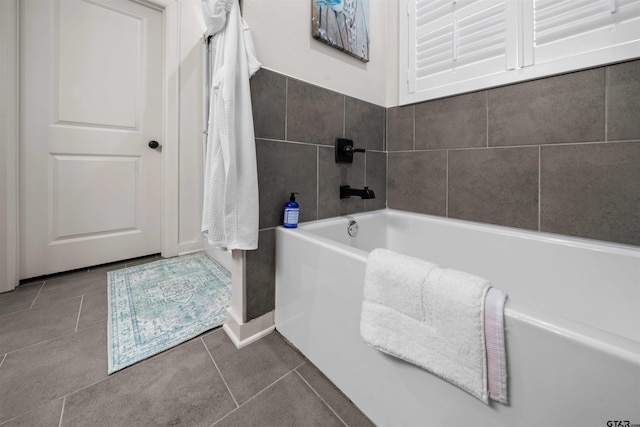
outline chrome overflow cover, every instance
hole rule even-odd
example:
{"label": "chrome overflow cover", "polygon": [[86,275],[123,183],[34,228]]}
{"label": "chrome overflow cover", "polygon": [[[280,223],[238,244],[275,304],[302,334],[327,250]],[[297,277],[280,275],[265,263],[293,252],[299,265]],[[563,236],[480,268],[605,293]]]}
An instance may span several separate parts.
{"label": "chrome overflow cover", "polygon": [[357,222],[355,220],[351,219],[348,224],[347,229],[348,234],[352,237],[356,237],[357,236],[359,227]]}

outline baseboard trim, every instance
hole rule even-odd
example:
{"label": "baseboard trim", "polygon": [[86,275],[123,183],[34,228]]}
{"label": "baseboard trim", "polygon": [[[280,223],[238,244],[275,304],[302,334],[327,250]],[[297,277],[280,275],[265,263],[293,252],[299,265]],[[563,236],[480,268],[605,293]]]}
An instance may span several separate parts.
{"label": "baseboard trim", "polygon": [[275,330],[274,315],[273,311],[267,313],[255,319],[250,320],[249,322],[243,323],[234,312],[230,306],[227,310],[227,317],[223,328],[236,347],[240,349],[252,343],[269,334]]}
{"label": "baseboard trim", "polygon": [[201,251],[203,250],[203,244],[202,239],[198,241],[188,242],[184,243],[180,243],[178,247],[178,256],[180,256]]}

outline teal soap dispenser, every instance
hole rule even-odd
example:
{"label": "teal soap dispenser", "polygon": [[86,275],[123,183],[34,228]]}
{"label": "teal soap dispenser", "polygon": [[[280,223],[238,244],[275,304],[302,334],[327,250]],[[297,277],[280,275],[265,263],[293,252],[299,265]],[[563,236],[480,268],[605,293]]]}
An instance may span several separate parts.
{"label": "teal soap dispenser", "polygon": [[298,193],[292,192],[288,202],[285,203],[284,208],[284,215],[283,226],[286,228],[297,228],[298,224],[299,216],[299,204],[295,200],[295,194],[300,194]]}

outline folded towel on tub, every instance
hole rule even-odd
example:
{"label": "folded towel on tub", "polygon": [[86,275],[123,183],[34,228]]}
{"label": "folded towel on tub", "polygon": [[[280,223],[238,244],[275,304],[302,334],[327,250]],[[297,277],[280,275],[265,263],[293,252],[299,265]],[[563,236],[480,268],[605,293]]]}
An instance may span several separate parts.
{"label": "folded towel on tub", "polygon": [[504,331],[504,308],[507,297],[505,292],[494,288],[490,288],[487,293],[485,303],[484,327],[487,358],[487,369],[489,397],[494,400],[504,404],[508,404],[507,380],[506,357]]}
{"label": "folded towel on tub", "polygon": [[486,403],[489,399],[484,323],[484,310],[485,296],[492,285],[484,279],[461,271],[441,268],[434,264],[415,258],[406,256],[384,249],[376,249],[370,253],[367,261],[360,329],[362,338],[370,346],[423,368],[461,388]]}

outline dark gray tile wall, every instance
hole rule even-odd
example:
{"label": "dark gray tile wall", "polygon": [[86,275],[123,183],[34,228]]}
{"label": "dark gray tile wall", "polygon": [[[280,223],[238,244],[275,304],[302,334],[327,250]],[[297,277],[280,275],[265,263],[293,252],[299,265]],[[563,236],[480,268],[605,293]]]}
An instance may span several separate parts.
{"label": "dark gray tile wall", "polygon": [[488,137],[490,146],[513,146],[602,141],[605,139],[605,67],[552,77],[488,90]]}
{"label": "dark gray tile wall", "polygon": [[634,141],[598,144],[547,146],[541,149],[541,207],[540,230],[636,245],[640,245],[640,141]]}
{"label": "dark gray tile wall", "polygon": [[611,141],[638,139],[640,135],[640,61],[632,61],[611,66],[606,68],[607,76],[607,139]]}
{"label": "dark gray tile wall", "polygon": [[473,147],[486,147],[487,114],[486,110],[487,98],[485,91],[476,93],[466,94],[443,99],[438,102],[428,102],[415,105],[415,149],[435,149]]}
{"label": "dark gray tile wall", "polygon": [[386,149],[395,151],[406,150],[414,150],[414,136],[415,124],[414,120],[415,106],[410,105],[408,106],[394,107],[387,109],[387,122]]}
{"label": "dark gray tile wall", "polygon": [[[260,249],[248,255],[247,320],[274,309],[275,227],[282,223],[282,209],[291,191],[300,192],[301,222],[389,207],[409,211],[635,245],[640,244],[640,76],[640,60],[627,62],[411,105],[386,109],[263,69],[251,80],[260,192]],[[333,144],[336,137],[352,138],[356,146],[369,150],[364,154],[356,154],[353,165],[339,165],[334,162]],[[359,199],[339,200],[340,184],[373,188],[377,199],[363,201]]]}
{"label": "dark gray tile wall", "polygon": [[270,311],[274,309],[275,289],[275,228],[270,228],[259,231],[259,249],[255,251],[248,251],[246,255],[247,264],[246,271],[247,276],[246,280],[252,292],[248,292],[245,303],[247,313],[260,313],[253,318]]}
{"label": "dark gray tile wall", "polygon": [[640,60],[627,62],[408,106],[388,109],[387,118],[388,182],[387,204],[391,208],[634,245],[640,245]]}
{"label": "dark gray tile wall", "polygon": [[[283,223],[283,207],[291,192],[299,192],[296,198],[300,205],[300,222],[384,208],[386,203],[386,188],[385,108],[294,79],[262,68],[251,80],[252,102],[256,143],[259,188],[260,222],[259,249],[247,253],[246,322],[274,309],[275,271],[275,228]],[[337,137],[353,139],[356,148],[365,148],[368,152],[355,154],[353,164],[336,164],[334,158],[334,142]],[[339,185],[350,185],[356,189],[367,185],[376,192],[376,199],[366,201],[356,198],[339,200]]]}
{"label": "dark gray tile wall", "polygon": [[448,174],[448,213],[449,217],[529,229],[537,229],[538,199],[538,147],[513,148],[490,148],[475,150],[453,150],[449,151]]}
{"label": "dark gray tile wall", "polygon": [[446,192],[447,152],[443,150],[427,151],[390,152],[388,156],[388,175],[387,202],[390,207],[402,210],[446,216]]}

